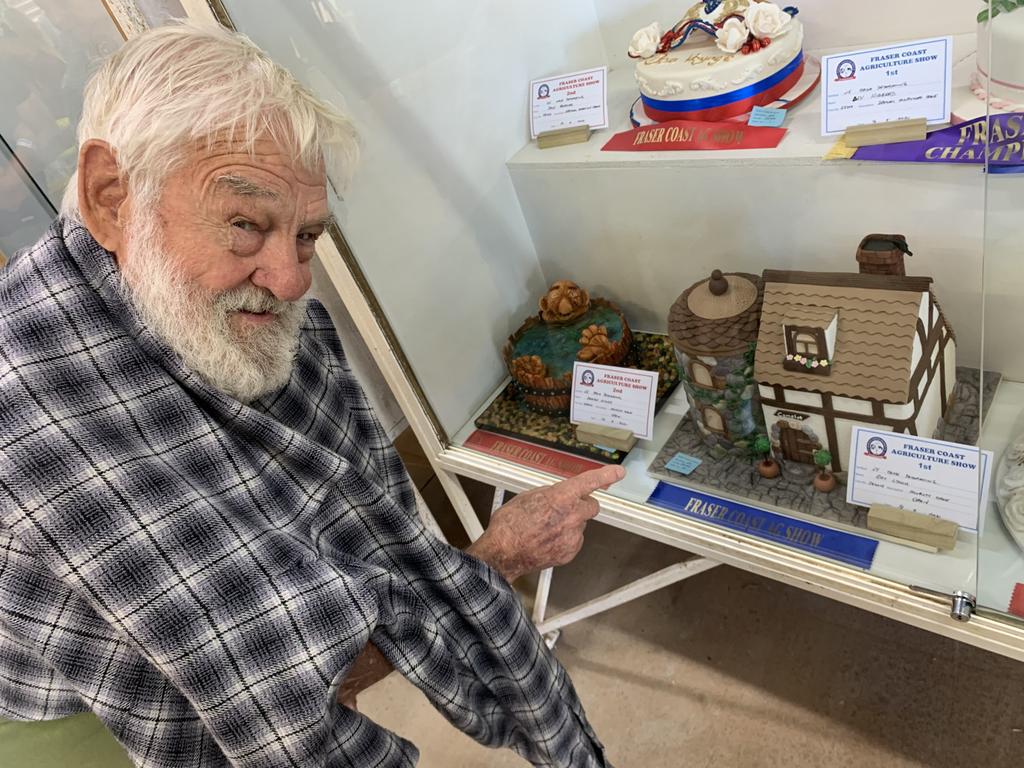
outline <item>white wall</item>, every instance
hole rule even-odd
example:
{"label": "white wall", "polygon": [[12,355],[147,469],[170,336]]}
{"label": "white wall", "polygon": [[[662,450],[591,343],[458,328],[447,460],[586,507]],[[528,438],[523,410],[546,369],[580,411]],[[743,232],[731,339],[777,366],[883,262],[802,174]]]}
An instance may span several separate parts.
{"label": "white wall", "polygon": [[604,51],[592,0],[567,0],[561,3],[436,0],[426,3],[390,3],[377,0],[323,1],[334,20],[326,20],[307,3],[283,4],[274,0],[231,0],[225,4],[237,26],[305,82],[352,114],[365,141],[363,162],[339,214],[344,231],[444,427],[453,434],[505,376],[499,353],[501,344],[533,306],[545,286],[504,162],[529,139],[526,119],[527,85],[531,78],[604,63]]}
{"label": "white wall", "polygon": [[[931,36],[969,32],[975,30],[977,13],[984,7],[982,0],[827,0],[774,0],[781,6],[795,5],[800,12],[798,17],[805,27],[805,49],[812,50],[862,45],[880,42],[918,39]],[[610,65],[628,64],[626,49],[633,32],[657,20],[665,31],[677,23],[692,4],[691,0],[593,0],[601,23]]]}

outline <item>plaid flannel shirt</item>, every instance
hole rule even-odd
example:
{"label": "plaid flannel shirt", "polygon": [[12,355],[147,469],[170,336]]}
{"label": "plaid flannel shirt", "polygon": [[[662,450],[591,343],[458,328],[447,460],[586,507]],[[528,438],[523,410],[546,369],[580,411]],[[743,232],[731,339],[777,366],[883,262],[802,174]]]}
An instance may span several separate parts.
{"label": "plaid flannel shirt", "polygon": [[114,260],[80,224],[58,220],[34,248],[16,257],[0,278],[0,717],[25,720],[57,718],[92,709],[140,766],[405,766],[417,762],[416,747],[334,700],[349,666],[369,640],[458,728],[487,746],[510,746],[537,766],[602,766],[605,759],[566,674],[544,645],[511,588],[486,565],[430,536],[416,517],[410,481],[346,365],[338,339],[324,308],[310,300],[291,379],[282,390],[247,406],[208,387],[144,326],[123,294]]}

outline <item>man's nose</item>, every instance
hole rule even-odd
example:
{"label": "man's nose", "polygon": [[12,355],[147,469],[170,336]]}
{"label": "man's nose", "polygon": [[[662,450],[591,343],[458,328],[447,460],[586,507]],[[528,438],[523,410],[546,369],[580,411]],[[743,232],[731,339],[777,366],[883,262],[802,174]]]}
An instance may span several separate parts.
{"label": "man's nose", "polygon": [[309,289],[311,282],[309,263],[300,261],[296,239],[286,237],[274,238],[264,249],[260,266],[254,272],[251,279],[253,284],[271,291],[277,299],[284,301],[295,301],[301,298]]}

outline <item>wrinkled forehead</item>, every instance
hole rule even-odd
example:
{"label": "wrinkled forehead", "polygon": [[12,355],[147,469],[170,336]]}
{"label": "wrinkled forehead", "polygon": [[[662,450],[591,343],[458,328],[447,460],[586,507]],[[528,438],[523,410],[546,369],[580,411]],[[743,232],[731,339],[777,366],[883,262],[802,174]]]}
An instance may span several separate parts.
{"label": "wrinkled forehead", "polygon": [[290,145],[263,137],[249,143],[223,138],[195,143],[184,151],[180,166],[167,179],[159,195],[164,200],[192,198],[202,207],[213,206],[217,209],[242,205],[245,210],[257,209],[290,218],[295,217],[305,220],[326,220],[329,216],[326,177],[322,161],[312,168],[300,160]]}
{"label": "wrinkled forehead", "polygon": [[218,136],[207,140],[193,143],[186,151],[183,164],[200,172],[205,171],[215,172],[217,168],[230,167],[252,171],[277,178],[281,182],[309,188],[326,188],[326,175],[322,158],[311,164],[302,160],[298,155],[292,142],[268,136],[260,136],[250,142],[228,136]]}

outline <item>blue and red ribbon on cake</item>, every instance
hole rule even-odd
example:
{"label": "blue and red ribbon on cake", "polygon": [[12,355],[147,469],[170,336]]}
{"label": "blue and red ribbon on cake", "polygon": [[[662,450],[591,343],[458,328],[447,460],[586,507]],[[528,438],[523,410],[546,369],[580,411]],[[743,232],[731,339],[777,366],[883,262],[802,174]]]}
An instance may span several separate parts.
{"label": "blue and red ribbon on cake", "polygon": [[694,99],[670,100],[660,100],[640,94],[645,114],[654,121],[685,120],[719,121],[750,112],[754,107],[770,104],[790,90],[801,78],[804,68],[804,57],[801,49],[790,63],[778,71],[756,83],[725,94]]}

